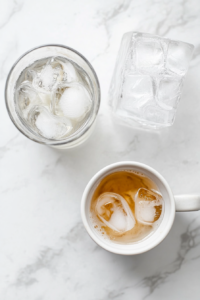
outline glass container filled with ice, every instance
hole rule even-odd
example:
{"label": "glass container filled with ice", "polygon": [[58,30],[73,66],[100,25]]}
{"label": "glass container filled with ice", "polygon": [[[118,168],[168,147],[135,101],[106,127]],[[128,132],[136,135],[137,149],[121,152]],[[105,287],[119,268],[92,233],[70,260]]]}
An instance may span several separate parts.
{"label": "glass container filled with ice", "polygon": [[16,64],[8,76],[6,87],[6,102],[9,114],[14,123],[20,131],[33,140],[42,143],[61,148],[68,148],[73,147],[81,143],[88,137],[92,130],[100,104],[100,91],[97,77],[91,65],[76,51],[66,47],[53,45],[51,46],[44,46],[33,50],[24,55]]}
{"label": "glass container filled with ice", "polygon": [[92,197],[90,209],[91,218],[94,228],[97,233],[118,243],[129,243],[138,242],[146,238],[154,232],[161,223],[164,211],[164,200],[156,184],[151,179],[144,175],[144,174],[132,171],[118,171],[120,172],[115,172],[104,177],[97,187]]}
{"label": "glass container filled with ice", "polygon": [[188,69],[193,52],[194,46],[185,42],[169,40],[155,35],[133,32],[124,34],[121,44],[110,88],[109,99],[110,106],[115,117],[125,124],[138,127],[160,128],[172,125],[174,121],[178,104],[180,100],[184,77]]}

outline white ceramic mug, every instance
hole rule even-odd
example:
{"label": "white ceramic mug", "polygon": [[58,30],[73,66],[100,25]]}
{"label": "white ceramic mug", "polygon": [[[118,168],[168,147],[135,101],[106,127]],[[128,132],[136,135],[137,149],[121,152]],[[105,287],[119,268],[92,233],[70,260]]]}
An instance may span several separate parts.
{"label": "white ceramic mug", "polygon": [[[149,166],[138,162],[126,161],[112,164],[102,169],[91,178],[84,191],[81,203],[81,214],[83,223],[90,237],[101,247],[113,253],[125,255],[133,255],[145,252],[157,246],[168,234],[173,224],[176,211],[191,211],[200,210],[200,195],[182,195],[174,196],[169,185],[162,175]],[[128,244],[117,244],[108,239],[106,239],[96,231],[90,217],[90,205],[92,196],[97,186],[102,179],[109,174],[121,170],[132,170],[140,172],[144,174],[155,182],[163,196],[165,204],[164,216],[158,228],[147,238],[136,243]]]}

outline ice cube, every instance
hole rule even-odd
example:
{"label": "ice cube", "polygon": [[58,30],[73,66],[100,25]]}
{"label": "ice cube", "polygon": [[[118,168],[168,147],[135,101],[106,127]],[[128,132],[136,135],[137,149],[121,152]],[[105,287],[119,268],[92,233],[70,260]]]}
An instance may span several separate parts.
{"label": "ice cube", "polygon": [[165,109],[171,109],[176,108],[179,101],[180,97],[182,82],[182,78],[178,78],[171,76],[165,76],[165,77],[161,79],[159,83],[157,96],[158,98],[158,105]]}
{"label": "ice cube", "polygon": [[25,118],[26,119],[29,112],[31,108],[35,105],[39,105],[41,102],[41,100],[38,94],[31,85],[31,83],[27,81],[24,81],[19,87],[16,92],[16,104],[19,110],[21,116]]}
{"label": "ice cube", "polygon": [[124,83],[122,89],[122,96],[120,104],[120,108],[128,111],[137,112],[138,109],[146,103],[153,98],[153,83],[151,77],[147,75],[146,75],[127,74],[124,79]]}
{"label": "ice cube", "polygon": [[44,93],[48,93],[52,92],[53,88],[63,80],[64,73],[63,69],[62,64],[56,61],[54,57],[48,60],[48,61],[41,69],[39,68],[32,70],[33,81],[32,82],[34,88],[40,92]]}
{"label": "ice cube", "polygon": [[56,83],[57,78],[59,75],[59,71],[52,68],[51,65],[46,65],[41,71],[41,72],[36,75],[33,80],[33,85],[36,90],[43,92],[48,93],[52,91],[53,87]]}
{"label": "ice cube", "polygon": [[33,128],[43,137],[50,139],[60,139],[68,135],[69,133],[72,129],[72,126],[71,121],[65,118],[52,115],[48,110],[48,109],[42,106],[34,106],[29,113],[28,118],[29,121]]}
{"label": "ice cube", "polygon": [[157,125],[167,126],[172,125],[175,117],[175,110],[166,110],[157,105],[156,103],[152,101],[142,108],[141,119],[151,122],[151,124],[156,126]]}
{"label": "ice cube", "polygon": [[135,62],[138,69],[150,69],[151,72],[156,71],[162,70],[164,66],[164,55],[162,45],[159,39],[146,37],[141,37],[136,40],[135,48],[136,56],[136,60]]}
{"label": "ice cube", "polygon": [[119,194],[106,192],[106,193],[101,194],[98,199],[97,202],[95,210],[97,215],[104,224],[110,228],[118,232],[123,233],[127,231],[132,229],[135,225],[135,219],[131,210],[125,199],[121,196]]}
{"label": "ice cube", "polygon": [[42,104],[48,107],[50,107],[52,102],[52,95],[53,94],[49,93],[38,92],[38,94],[41,100]]}
{"label": "ice cube", "polygon": [[167,55],[166,64],[167,69],[168,69],[171,71],[180,75],[185,75],[189,66],[189,63],[191,59],[193,52],[194,47],[193,45],[182,42],[170,41],[169,43]]}
{"label": "ice cube", "polygon": [[135,208],[136,220],[142,224],[151,225],[157,221],[160,217],[162,213],[163,208],[163,204],[164,204],[162,196],[158,191],[145,189],[146,188],[140,188],[137,193],[135,197]]}
{"label": "ice cube", "polygon": [[61,81],[63,82],[67,82],[78,81],[79,79],[78,73],[77,72],[75,68],[71,62],[69,61],[62,61],[59,57],[55,57],[55,59],[54,60],[62,65],[63,73],[63,77]]}
{"label": "ice cube", "polygon": [[33,70],[28,68],[25,72],[24,77],[26,81],[28,81],[32,82],[32,81],[36,75],[36,72]]}
{"label": "ice cube", "polygon": [[72,83],[70,84],[60,85],[55,92],[55,94],[53,98],[52,107],[52,108],[56,115],[66,116],[67,118],[79,121],[83,119],[91,108],[92,103],[88,92],[85,88],[84,86],[79,83]]}

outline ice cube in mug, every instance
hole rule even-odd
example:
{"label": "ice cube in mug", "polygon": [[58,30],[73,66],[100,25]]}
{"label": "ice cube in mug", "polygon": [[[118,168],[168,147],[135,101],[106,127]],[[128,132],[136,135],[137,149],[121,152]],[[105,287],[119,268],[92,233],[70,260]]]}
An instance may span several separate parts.
{"label": "ice cube in mug", "polygon": [[137,193],[135,197],[135,213],[137,221],[140,223],[148,225],[153,225],[160,217],[162,213],[163,207],[163,200],[162,196],[158,191],[145,189],[146,188],[140,188]]}
{"label": "ice cube in mug", "polygon": [[127,231],[132,229],[135,225],[135,219],[131,210],[125,199],[120,195],[115,193],[114,193],[107,192],[100,195],[97,201],[96,208],[95,207],[96,213],[99,218],[105,225],[114,230],[118,232],[123,233]]}

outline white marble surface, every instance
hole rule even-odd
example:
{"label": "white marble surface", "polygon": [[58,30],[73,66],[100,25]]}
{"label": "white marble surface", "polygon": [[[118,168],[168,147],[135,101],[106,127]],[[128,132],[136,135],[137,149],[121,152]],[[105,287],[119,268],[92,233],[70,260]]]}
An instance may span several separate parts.
{"label": "white marble surface", "polygon": [[[82,225],[80,215],[80,199],[85,186],[94,173],[108,164],[123,160],[134,160],[146,163],[160,171],[170,184],[174,193],[200,193],[200,41],[200,0],[157,1],[147,0],[124,1],[120,0],[51,0],[0,0],[0,89],[1,93],[0,112],[0,236],[0,300],[83,300],[128,299],[143,300],[187,299],[200,300],[200,212],[186,213],[177,213],[175,223],[168,237],[156,248],[142,255],[126,257],[111,254],[98,247],[89,237]],[[33,47],[48,43],[57,43],[67,45],[78,50],[92,62],[100,80],[102,95],[102,103],[94,135],[81,147],[63,153],[32,142],[17,131],[8,117],[4,102],[4,87],[7,74],[12,65],[21,54]],[[128,129],[111,123],[106,104],[108,90],[122,34],[129,30],[148,32],[193,43],[196,48],[189,72],[185,82],[182,98],[174,126],[160,135]]]}

